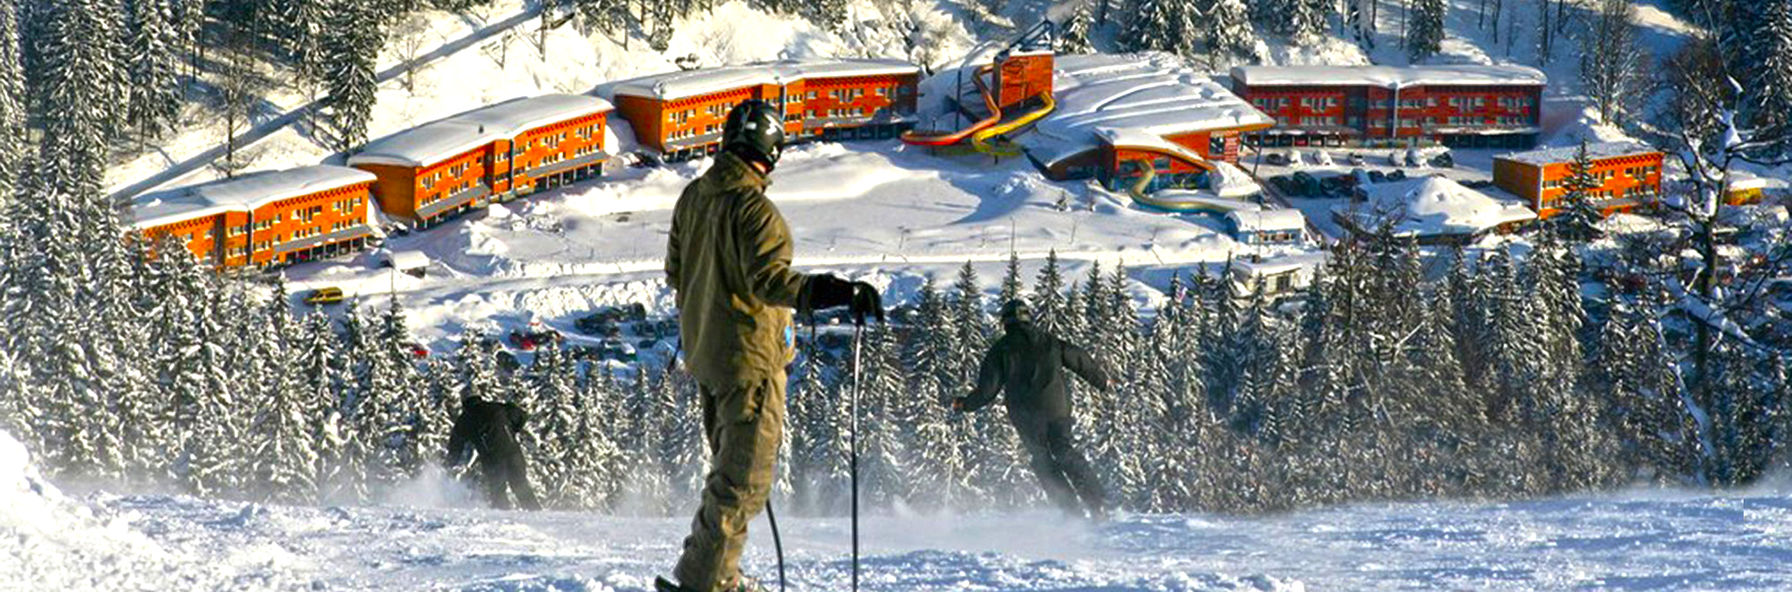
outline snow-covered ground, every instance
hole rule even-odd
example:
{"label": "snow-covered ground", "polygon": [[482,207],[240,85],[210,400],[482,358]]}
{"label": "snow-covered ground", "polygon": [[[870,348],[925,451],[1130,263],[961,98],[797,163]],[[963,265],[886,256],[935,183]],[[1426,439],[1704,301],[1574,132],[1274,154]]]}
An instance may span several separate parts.
{"label": "snow-covered ground", "polygon": [[[1600,589],[1768,590],[1792,587],[1792,496],[1778,489],[1717,496],[1643,490],[1596,496],[1494,504],[1447,502],[1368,504],[1264,516],[1174,515],[1124,516],[1104,525],[1069,521],[1049,513],[961,515],[910,514],[869,516],[863,523],[862,589],[897,591],[1032,590],[1346,590],[1451,589],[1495,590]],[[162,495],[62,494],[35,473],[20,443],[0,431],[0,557],[0,590],[312,590],[625,591],[650,589],[652,576],[670,570],[688,520],[558,512],[525,513],[472,508],[465,490],[435,477],[393,488],[389,505],[370,507],[291,507]],[[849,522],[842,518],[785,517],[781,522],[792,590],[841,590],[848,579]],[[763,517],[743,561],[746,572],[774,582],[778,572]]]}
{"label": "snow-covered ground", "polygon": [[[1025,260],[1024,278],[1030,282],[1043,259],[1054,249],[1074,271],[1095,260],[1108,267],[1123,262],[1141,279],[1153,269],[1187,269],[1205,261],[1217,267],[1231,254],[1272,253],[1287,249],[1241,245],[1231,238],[1223,218],[1202,214],[1165,215],[1140,209],[1127,198],[1090,188],[1086,183],[1055,183],[1044,180],[1026,160],[1013,157],[994,164],[987,155],[939,156],[894,141],[810,144],[787,152],[768,192],[789,220],[796,238],[795,263],[801,268],[868,276],[901,299],[919,286],[921,274],[947,272],[972,260],[992,289],[1011,251]],[[570,333],[575,316],[598,306],[633,301],[668,306],[661,273],[670,212],[681,189],[708,165],[701,161],[660,168],[623,170],[604,180],[541,194],[490,209],[427,231],[389,239],[387,250],[423,252],[435,262],[422,280],[377,267],[378,254],[288,269],[295,296],[308,289],[334,285],[375,305],[395,293],[411,313],[412,327],[426,341],[441,344],[467,326],[515,327],[539,319]]]}

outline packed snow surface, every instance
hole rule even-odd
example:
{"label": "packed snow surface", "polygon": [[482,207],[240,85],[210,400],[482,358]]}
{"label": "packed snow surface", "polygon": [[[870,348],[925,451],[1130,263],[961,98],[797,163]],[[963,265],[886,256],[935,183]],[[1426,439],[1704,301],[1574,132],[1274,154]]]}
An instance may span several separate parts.
{"label": "packed snow surface", "polygon": [[1548,80],[1542,71],[1527,66],[1479,64],[1396,66],[1237,66],[1230,71],[1234,80],[1252,86],[1288,85],[1371,86],[1390,88],[1430,85],[1483,86],[1504,85],[1543,86]]}
{"label": "packed snow surface", "polygon": [[353,168],[328,165],[312,165],[283,170],[248,173],[229,179],[181,187],[147,194],[136,198],[133,210],[136,228],[147,228],[227,211],[250,212],[264,205],[285,199],[327,191],[360,183],[370,183],[376,180],[375,175]]}
{"label": "packed snow surface", "polygon": [[1096,147],[1097,133],[1106,130],[1161,136],[1272,125],[1273,120],[1173,55],[1154,53],[1132,54],[1063,55],[1055,57],[1054,94],[1057,110],[1037,124],[1033,132],[1021,135],[1018,140],[1033,158],[1047,165]]}
{"label": "packed snow surface", "polygon": [[[1124,516],[1105,524],[1084,524],[1045,513],[873,515],[862,523],[861,589],[869,591],[1059,590],[1473,590],[1642,589],[1763,590],[1792,587],[1792,496],[1776,492],[1712,496],[1637,490],[1609,495],[1506,503],[1431,502],[1367,504],[1256,517],[1199,514]],[[642,591],[674,564],[689,519],[620,517],[568,512],[521,513],[451,506],[464,498],[417,497],[426,505],[370,507],[292,507],[194,499],[182,496],[96,494],[73,500],[18,487],[18,472],[11,466],[0,511],[0,553],[24,560],[0,562],[0,588],[111,590],[312,590]],[[791,590],[844,590],[849,568],[849,522],[843,518],[780,517]],[[774,586],[777,570],[764,518],[754,524],[742,568]]]}
{"label": "packed snow surface", "polygon": [[661,73],[600,86],[600,93],[646,97],[664,100],[672,100],[761,85],[787,85],[800,80],[885,75],[912,75],[921,72],[918,66],[903,60],[887,59],[830,59],[826,60],[791,60]]}
{"label": "packed snow surface", "polygon": [[1497,199],[1485,193],[1468,188],[1444,176],[1433,175],[1407,180],[1372,184],[1358,189],[1367,195],[1366,202],[1334,206],[1333,211],[1345,216],[1355,216],[1358,228],[1375,228],[1384,220],[1392,218],[1398,220],[1392,229],[1397,234],[1423,236],[1474,234],[1507,223],[1535,219],[1536,213],[1518,202]]}
{"label": "packed snow surface", "polygon": [[[1560,163],[1573,162],[1582,147],[1575,145],[1534,150],[1501,155],[1498,159],[1539,166]],[[1620,141],[1591,143],[1584,145],[1589,159],[1596,160],[1641,154],[1656,153],[1660,151],[1638,142]]]}
{"label": "packed snow surface", "polygon": [[549,94],[535,97],[514,99],[478,109],[402,131],[368,143],[361,151],[348,158],[348,164],[379,164],[414,167],[430,166],[471,149],[501,140],[510,140],[531,129],[612,110],[609,101],[592,96],[569,94]]}

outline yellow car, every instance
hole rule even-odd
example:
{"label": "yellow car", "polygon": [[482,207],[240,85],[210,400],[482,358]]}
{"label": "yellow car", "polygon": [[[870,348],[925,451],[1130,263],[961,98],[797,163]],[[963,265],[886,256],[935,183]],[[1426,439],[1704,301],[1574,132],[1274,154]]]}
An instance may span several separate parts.
{"label": "yellow car", "polygon": [[344,299],[344,295],[341,289],[336,287],[328,287],[315,290],[308,295],[304,300],[306,304],[316,306],[339,303]]}

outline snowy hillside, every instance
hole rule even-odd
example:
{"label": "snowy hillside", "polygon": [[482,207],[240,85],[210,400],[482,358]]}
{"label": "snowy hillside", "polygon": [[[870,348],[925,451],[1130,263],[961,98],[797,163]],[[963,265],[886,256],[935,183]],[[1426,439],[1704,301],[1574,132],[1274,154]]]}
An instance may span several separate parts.
{"label": "snowy hillside", "polygon": [[[1704,497],[1639,491],[1601,496],[1500,504],[1428,503],[1366,504],[1268,517],[1128,516],[1100,525],[1067,522],[1051,514],[873,516],[863,526],[862,590],[874,591],[1049,590],[1259,590],[1263,591],[1407,589],[1535,590],[1581,588],[1628,589],[1765,590],[1792,586],[1785,564],[1792,556],[1792,497],[1774,490]],[[41,480],[18,442],[0,431],[0,557],[0,589],[300,590],[642,591],[673,563],[687,521],[680,518],[633,518],[557,512],[525,513],[454,507],[457,498],[420,495],[443,485],[432,481],[413,482],[384,508],[298,507],[201,500],[182,496],[94,494],[69,498]],[[792,590],[840,590],[847,576],[848,523],[842,519],[784,519],[782,525]],[[775,585],[776,567],[762,518],[742,567]]]}

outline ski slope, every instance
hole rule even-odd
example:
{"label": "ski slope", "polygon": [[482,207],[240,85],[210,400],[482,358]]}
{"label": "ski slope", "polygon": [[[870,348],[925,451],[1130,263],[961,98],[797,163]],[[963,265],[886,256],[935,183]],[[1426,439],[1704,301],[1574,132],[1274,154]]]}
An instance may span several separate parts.
{"label": "ski slope", "polygon": [[[1722,496],[1631,491],[1611,496],[1494,504],[1439,502],[1363,505],[1259,517],[1200,515],[1128,516],[1100,526],[1065,521],[1051,514],[874,516],[864,524],[862,589],[870,591],[1058,590],[1352,590],[1451,589],[1497,590],[1619,589],[1769,590],[1792,587],[1792,497],[1780,492]],[[669,571],[689,520],[431,507],[310,508],[199,500],[187,497],[94,495],[77,500],[113,526],[60,534],[48,551],[39,536],[0,525],[0,555],[20,557],[20,547],[31,549],[28,562],[0,562],[0,589],[47,589],[91,573],[110,575],[94,586],[73,582],[75,589],[226,590],[648,590],[654,574]],[[843,590],[847,576],[848,522],[842,518],[783,518],[791,590]],[[763,519],[743,561],[746,572],[775,581],[776,568]]]}
{"label": "ski slope", "polygon": [[[1182,515],[1122,516],[1104,525],[1072,521],[1047,512],[963,515],[914,512],[865,518],[862,589],[872,591],[1055,590],[1351,590],[1450,589],[1498,590],[1617,589],[1767,590],[1792,588],[1792,498],[1783,478],[1764,488],[1718,495],[1640,489],[1590,496],[1503,503],[1437,501],[1354,505],[1262,516]],[[293,507],[165,495],[64,494],[39,474],[22,443],[0,431],[0,558],[0,590],[293,590],[640,591],[673,565],[689,520],[559,512],[498,511],[479,508],[466,488],[434,471],[385,491],[385,505],[365,507]],[[849,522],[841,517],[786,517],[783,523],[791,590],[841,590],[848,575]],[[775,561],[762,517],[743,560],[743,570],[769,580],[776,577]]]}

